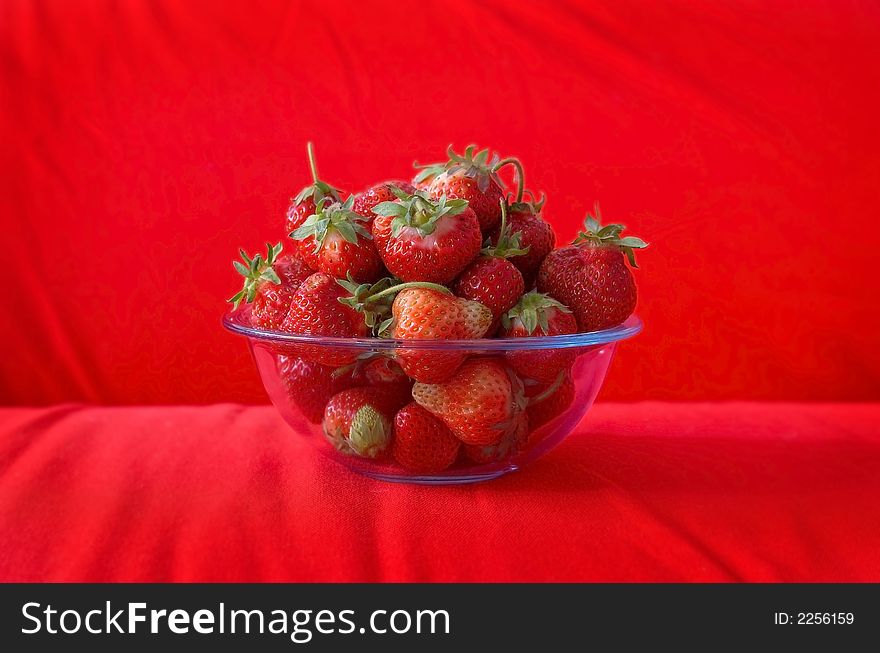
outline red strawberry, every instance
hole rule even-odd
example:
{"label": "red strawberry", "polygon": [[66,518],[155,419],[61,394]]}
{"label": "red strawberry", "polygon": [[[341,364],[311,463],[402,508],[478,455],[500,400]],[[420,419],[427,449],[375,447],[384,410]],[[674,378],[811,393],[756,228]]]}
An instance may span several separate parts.
{"label": "red strawberry", "polygon": [[387,384],[404,385],[411,387],[412,382],[407,376],[398,363],[393,359],[387,356],[374,356],[363,365],[361,372],[356,378],[363,378],[367,384]]}
{"label": "red strawberry", "polygon": [[397,196],[392,192],[392,188],[397,188],[407,194],[411,194],[416,190],[414,186],[406,181],[396,180],[379,183],[378,184],[354,196],[352,210],[357,213],[368,218],[371,223],[375,216],[372,209],[381,202],[397,200]]}
{"label": "red strawberry", "polygon": [[450,283],[479,253],[482,239],[476,216],[464,200],[448,200],[443,196],[435,203],[420,191],[410,195],[400,194],[397,200],[378,203],[372,210],[377,216],[373,221],[372,232],[378,252],[388,270],[402,281],[427,281],[442,284]]}
{"label": "red strawberry", "polygon": [[401,391],[400,386],[383,386],[361,387],[341,391],[330,399],[325,408],[322,425],[325,436],[338,451],[368,458],[377,458],[386,450],[391,441],[392,429],[392,420],[395,412],[410,400],[409,391]]}
{"label": "red strawberry", "polygon": [[[569,371],[562,371],[555,381],[548,386],[526,386],[526,393],[528,400],[527,411],[532,432],[566,411],[573,404],[575,397],[575,386]],[[534,444],[534,439],[530,438],[530,444]]]}
{"label": "red strawberry", "polygon": [[[299,287],[292,297],[289,311],[280,330],[293,333],[311,335],[350,338],[368,336],[370,332],[361,313],[338,300],[346,294],[334,278],[318,271],[308,277]],[[338,366],[353,362],[357,353],[346,348],[330,348],[322,346],[297,345],[297,350],[303,358],[328,365]]]}
{"label": "red strawberry", "polygon": [[359,282],[376,281],[382,274],[383,266],[369,231],[369,220],[352,210],[353,197],[349,197],[344,203],[325,204],[326,200],[319,201],[315,213],[307,218],[304,223],[290,234],[298,246],[301,258],[314,270],[322,272],[336,278],[350,278]]}
{"label": "red strawberry", "polygon": [[295,356],[280,355],[276,363],[283,387],[287,390],[288,401],[308,421],[315,424],[321,424],[325,406],[333,395],[351,386],[353,382],[351,375],[346,371],[305,360]]}
{"label": "red strawberry", "polygon": [[[536,202],[528,202],[519,197],[516,201],[508,207],[508,223],[511,234],[519,234],[520,248],[526,251],[521,254],[511,256],[510,260],[522,274],[526,288],[531,288],[534,284],[535,278],[541,263],[548,253],[552,251],[555,245],[556,238],[552,227],[542,219],[540,213],[544,202],[543,198]],[[498,244],[500,233],[500,228],[493,231],[490,237],[490,242]]]}
{"label": "red strawberry", "polygon": [[265,261],[259,253],[252,260],[242,249],[240,252],[245,264],[235,261],[234,265],[237,271],[245,277],[243,288],[229,300],[236,310],[242,300],[252,304],[249,320],[252,325],[261,328],[278,330],[286,317],[293,294],[301,283],[311,272],[300,259],[290,255],[278,256],[282,250],[282,246],[279,242],[274,247],[267,243],[267,253]]}
{"label": "red strawberry", "polygon": [[521,412],[515,420],[515,427],[496,444],[479,446],[475,445],[464,445],[465,453],[470,460],[479,464],[486,464],[502,462],[510,459],[521,451],[525,446],[528,440],[529,430],[529,419],[527,413]]}
{"label": "red strawberry", "polygon": [[333,187],[319,179],[315,161],[313,145],[310,141],[307,145],[307,152],[313,180],[312,184],[303,188],[297,196],[292,198],[287,212],[285,226],[285,233],[289,234],[301,226],[309,216],[314,214],[318,203],[326,198],[330,202],[336,202],[341,201],[339,191]]}
{"label": "red strawberry", "polygon": [[[444,339],[470,339],[483,337],[492,321],[491,312],[482,304],[453,296],[437,290],[425,288],[407,288],[398,293],[392,305],[392,321],[386,327],[387,335],[393,338],[405,340]],[[430,383],[441,381],[449,377],[465,359],[466,355],[461,350],[441,351],[415,348],[399,348],[396,355],[403,370],[414,380]]]}
{"label": "red strawberry", "polygon": [[546,257],[539,270],[537,282],[538,290],[548,293],[572,309],[581,331],[596,331],[619,324],[632,314],[636,304],[637,294],[634,278],[625,261],[627,258],[632,267],[636,267],[633,249],[646,247],[647,243],[636,237],[619,237],[625,226],[615,223],[602,228],[599,222],[598,204],[595,208],[596,216],[587,215],[586,231],[581,233],[572,245],[553,251]]}
{"label": "red strawberry", "polygon": [[445,166],[445,171],[434,177],[428,191],[433,198],[443,197],[466,200],[478,219],[482,232],[489,232],[499,224],[501,217],[499,202],[504,196],[503,184],[497,174],[499,168],[510,163],[521,167],[516,159],[506,159],[500,162],[497,154],[489,160],[489,150],[485,149],[475,154],[476,145],[468,146],[463,155],[456,154],[450,145],[447,152],[449,159]]}
{"label": "red strawberry", "polygon": [[460,441],[451,432],[446,425],[416,403],[410,402],[396,414],[394,421],[394,434],[391,452],[394,459],[403,467],[411,471],[426,474],[437,473],[447,468],[455,462],[461,445]]}
{"label": "red strawberry", "polygon": [[[552,336],[577,333],[578,329],[576,320],[569,309],[549,296],[535,291],[524,294],[516,305],[501,318],[502,328],[502,337],[509,338]],[[570,369],[576,357],[576,350],[568,348],[556,348],[554,349],[538,349],[531,351],[507,351],[506,356],[509,364],[522,377],[550,384],[562,370]]]}
{"label": "red strawberry", "polygon": [[525,402],[522,384],[500,358],[474,358],[467,361],[446,381],[433,384],[416,382],[412,390],[413,397],[417,403],[442,420],[464,444],[484,446],[496,444],[518,427],[519,416],[525,408]]}
{"label": "red strawberry", "polygon": [[457,296],[479,302],[488,307],[492,312],[496,328],[490,328],[488,332],[493,333],[497,328],[497,323],[503,314],[515,305],[524,292],[524,283],[521,273],[508,258],[525,252],[519,245],[518,233],[511,236],[507,227],[505,201],[501,200],[502,217],[501,234],[497,244],[483,249],[483,255],[470,264],[457,279],[453,289]]}

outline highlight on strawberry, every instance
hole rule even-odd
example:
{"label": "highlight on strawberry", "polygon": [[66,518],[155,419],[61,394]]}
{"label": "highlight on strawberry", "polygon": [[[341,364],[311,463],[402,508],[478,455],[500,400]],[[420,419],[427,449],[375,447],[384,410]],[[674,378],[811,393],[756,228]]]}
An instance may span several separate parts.
{"label": "highlight on strawberry", "polygon": [[[419,166],[411,183],[396,172],[349,195],[319,178],[314,146],[308,142],[306,184],[278,219],[286,239],[251,257],[242,248],[233,268],[244,278],[241,288],[229,300],[236,323],[245,325],[269,395],[291,424],[312,424],[328,454],[357,462],[365,472],[384,478],[468,477],[473,470],[512,469],[561,440],[591,404],[604,378],[613,349],[604,349],[601,334],[624,330],[637,305],[635,253],[648,245],[618,223],[603,225],[598,204],[594,204],[576,238],[561,247],[545,211],[546,197],[527,190],[523,162],[474,145],[447,148],[445,162]],[[563,214],[563,207],[555,207],[551,217]]]}

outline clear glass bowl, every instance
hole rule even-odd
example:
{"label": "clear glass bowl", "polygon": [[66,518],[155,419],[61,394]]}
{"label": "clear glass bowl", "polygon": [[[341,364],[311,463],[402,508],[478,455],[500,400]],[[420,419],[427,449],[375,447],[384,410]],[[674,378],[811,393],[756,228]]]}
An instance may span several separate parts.
{"label": "clear glass bowl", "polygon": [[[320,453],[340,462],[359,473],[382,480],[434,484],[453,484],[488,480],[518,469],[555,447],[574,429],[592,405],[604,380],[618,342],[641,332],[642,321],[634,315],[622,324],[606,330],[560,336],[504,339],[440,340],[347,339],[294,334],[258,329],[250,326],[246,309],[225,314],[222,322],[228,330],[246,337],[266,391],[272,402],[296,433],[309,439]],[[332,394],[348,388],[369,386],[376,381],[362,374],[364,361],[383,356],[382,360],[418,355],[427,361],[491,356],[509,369],[510,357],[552,354],[565,358],[565,371],[550,384],[522,377],[524,393],[534,399],[543,393],[546,397],[527,407],[529,429],[501,446],[475,448],[462,446],[454,463],[443,471],[426,473],[405,469],[390,455],[391,447],[374,459],[340,451],[325,436],[322,421],[324,407]]]}

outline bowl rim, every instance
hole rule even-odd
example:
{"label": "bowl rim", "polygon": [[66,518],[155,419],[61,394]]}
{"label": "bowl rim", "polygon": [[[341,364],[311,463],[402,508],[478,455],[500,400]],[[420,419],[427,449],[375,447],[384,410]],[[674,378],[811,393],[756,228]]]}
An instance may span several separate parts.
{"label": "bowl rim", "polygon": [[641,332],[644,323],[635,313],[622,323],[604,330],[563,335],[513,338],[455,339],[423,339],[348,338],[298,334],[256,328],[247,323],[249,307],[235,311],[229,311],[222,317],[222,324],[229,331],[249,338],[252,345],[256,342],[282,344],[305,344],[316,346],[363,350],[391,350],[400,348],[434,350],[503,351],[572,348],[607,344],[631,338]]}

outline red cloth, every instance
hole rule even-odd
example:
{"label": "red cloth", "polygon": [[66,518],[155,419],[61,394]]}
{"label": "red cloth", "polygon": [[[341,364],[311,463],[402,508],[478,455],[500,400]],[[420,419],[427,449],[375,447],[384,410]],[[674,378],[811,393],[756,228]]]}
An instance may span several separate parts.
{"label": "red cloth", "polygon": [[472,141],[523,157],[530,187],[548,193],[547,214],[565,241],[597,199],[607,220],[624,222],[650,243],[638,275],[646,333],[621,349],[604,391],[606,399],[707,399],[880,400],[880,307],[876,268],[880,80],[880,4],[860,2],[620,2],[406,1],[236,2],[155,0],[150,2],[3,0],[0,4],[0,203],[5,279],[1,325],[0,402],[27,406],[72,401],[125,404],[252,402],[265,399],[244,344],[221,331],[215,321],[238,282],[230,264],[240,244],[252,251],[281,237],[285,201],[307,181],[304,141],[314,139],[324,178],[352,191],[384,177],[409,176],[413,159],[432,161],[452,142],[460,148]]}
{"label": "red cloth", "polygon": [[0,580],[103,581],[494,581],[518,580],[880,581],[880,404],[678,404],[598,404],[576,433],[557,449],[520,472],[479,486],[427,487],[392,484],[362,478],[318,454],[304,438],[292,433],[271,408],[224,405],[205,407],[3,409],[0,416]]}

